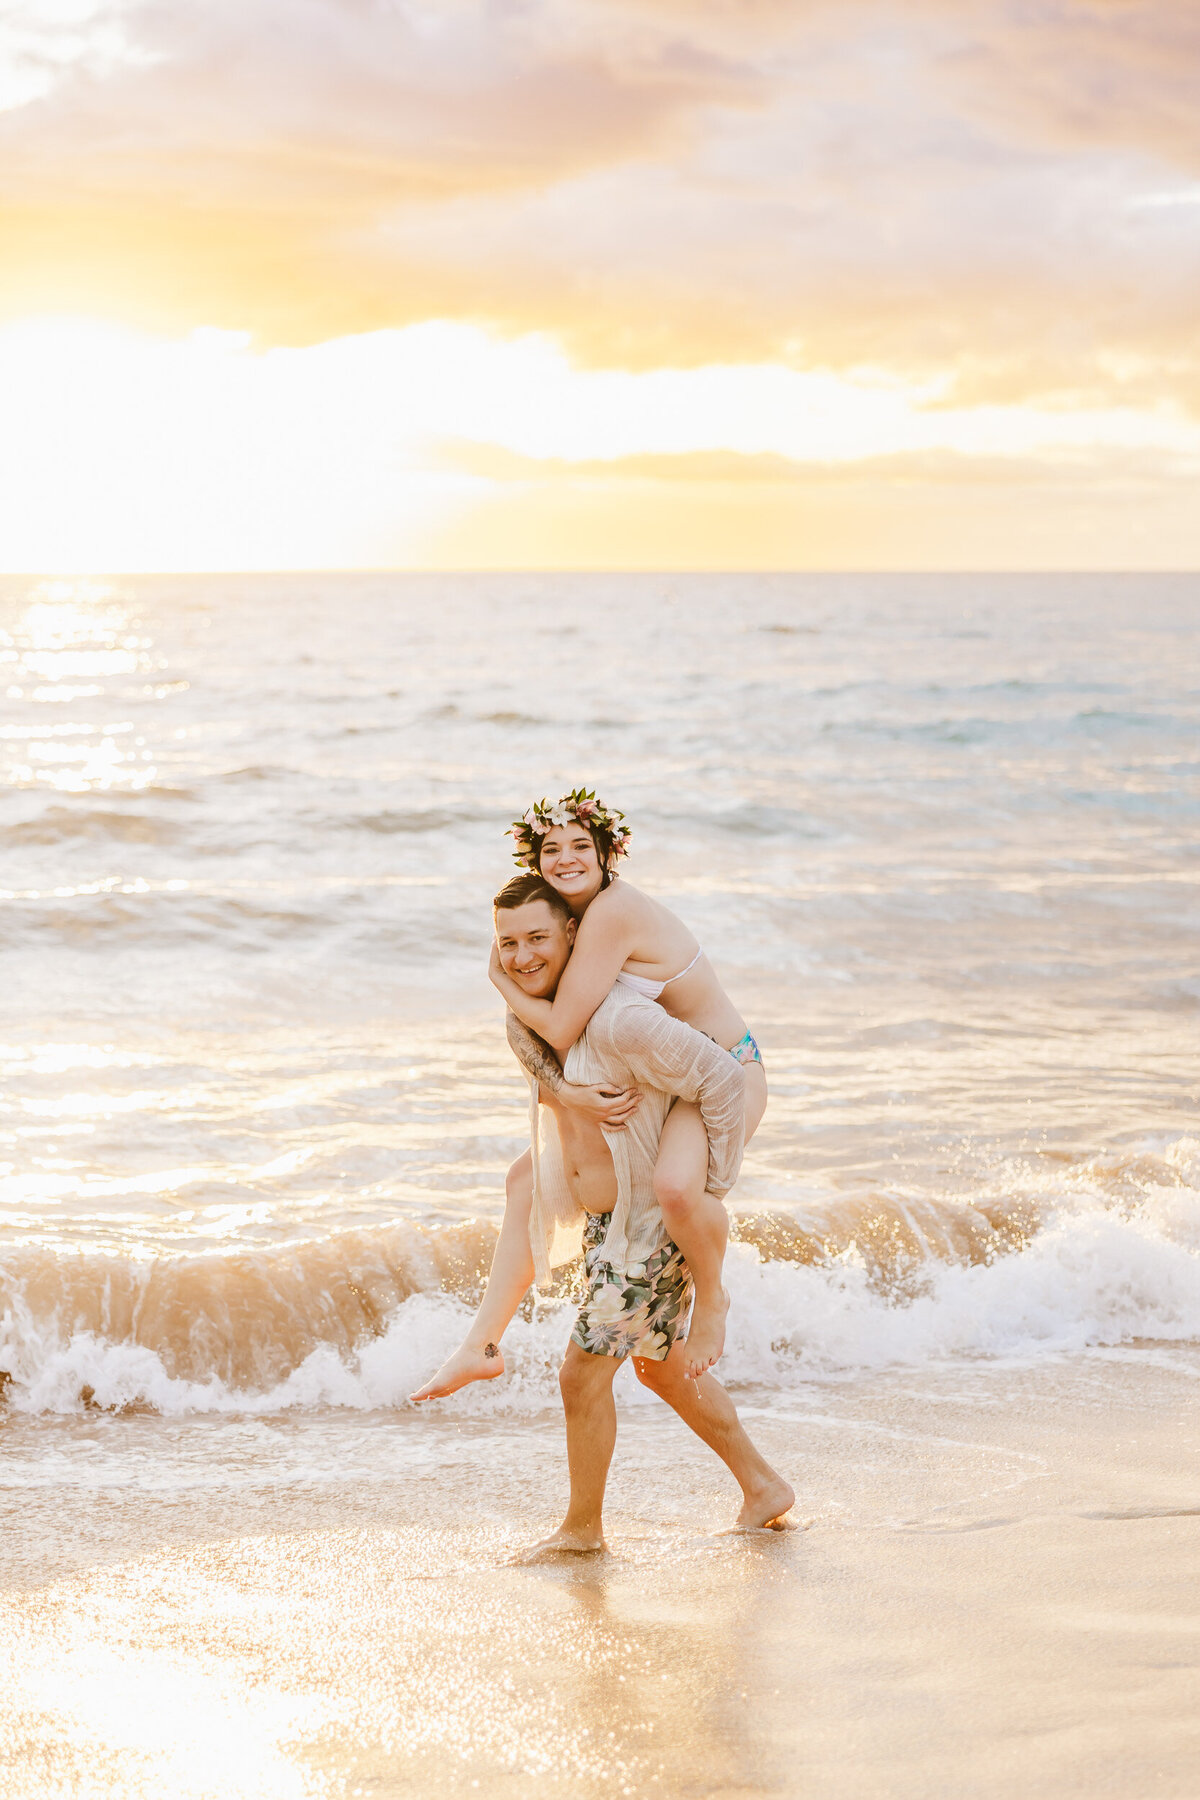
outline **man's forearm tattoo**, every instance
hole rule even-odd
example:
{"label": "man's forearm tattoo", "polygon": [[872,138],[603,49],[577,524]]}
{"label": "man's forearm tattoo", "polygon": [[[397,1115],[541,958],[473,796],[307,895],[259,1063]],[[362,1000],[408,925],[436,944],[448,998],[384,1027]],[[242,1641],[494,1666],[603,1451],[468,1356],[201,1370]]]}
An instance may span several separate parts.
{"label": "man's forearm tattoo", "polygon": [[561,1067],[552,1049],[509,1010],[506,1023],[508,1041],[519,1061],[538,1083],[554,1094],[560,1094],[565,1084]]}

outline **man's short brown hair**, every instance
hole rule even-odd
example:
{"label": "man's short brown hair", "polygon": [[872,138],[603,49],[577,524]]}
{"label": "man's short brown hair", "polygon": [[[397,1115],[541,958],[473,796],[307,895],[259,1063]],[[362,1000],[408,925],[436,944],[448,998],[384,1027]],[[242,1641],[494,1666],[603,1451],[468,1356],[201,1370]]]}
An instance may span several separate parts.
{"label": "man's short brown hair", "polygon": [[573,915],[566,899],[535,870],[522,872],[512,877],[494,897],[493,905],[494,911],[511,910],[538,900],[543,900],[565,923],[570,921]]}

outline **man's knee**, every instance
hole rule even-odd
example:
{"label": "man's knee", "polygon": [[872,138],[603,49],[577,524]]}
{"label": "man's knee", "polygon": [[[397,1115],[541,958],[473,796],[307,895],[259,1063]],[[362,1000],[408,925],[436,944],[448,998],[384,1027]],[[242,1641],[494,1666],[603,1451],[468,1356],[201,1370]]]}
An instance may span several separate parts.
{"label": "man's knee", "polygon": [[661,1393],[671,1385],[673,1377],[666,1360],[657,1360],[646,1358],[633,1358],[633,1364],[636,1377],[640,1383],[656,1393]]}
{"label": "man's knee", "polygon": [[571,1345],[559,1371],[559,1385],[564,1407],[569,1408],[583,1404],[603,1386],[610,1373],[608,1366],[610,1359],[591,1355]]}
{"label": "man's knee", "polygon": [[572,1360],[564,1360],[558,1370],[558,1383],[563,1403],[569,1406],[581,1389],[581,1378],[577,1364]]}

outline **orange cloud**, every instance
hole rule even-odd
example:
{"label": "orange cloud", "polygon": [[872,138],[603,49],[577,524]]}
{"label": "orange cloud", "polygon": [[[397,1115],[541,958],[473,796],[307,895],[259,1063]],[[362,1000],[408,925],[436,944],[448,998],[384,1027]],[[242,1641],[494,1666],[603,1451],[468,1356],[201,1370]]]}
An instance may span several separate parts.
{"label": "orange cloud", "polygon": [[163,329],[219,324],[291,344],[442,315],[559,332],[581,358],[638,365],[772,355],[819,363],[877,362],[913,373],[971,362],[1016,387],[1043,364],[1078,364],[1086,383],[1106,385],[1113,354],[1194,358],[1195,211],[1139,209],[1139,200],[1187,179],[1198,28],[1183,8],[1058,0],[1031,11],[1014,0],[809,1],[567,0],[485,11],[456,2],[384,10],[300,0],[244,7],[226,0],[110,6],[130,53],[101,74],[64,68],[43,98],[0,115],[0,310],[99,306]]}
{"label": "orange cloud", "polygon": [[1200,543],[1194,517],[1194,471],[1165,479],[1159,461],[1140,457],[1087,460],[1050,474],[1039,460],[1016,462],[944,456],[873,459],[837,470],[747,458],[751,468],[734,473],[723,459],[627,459],[614,468],[542,470],[541,479],[503,480],[491,496],[478,497],[454,525],[426,535],[417,560],[426,567],[673,568],[779,569],[1194,568]]}
{"label": "orange cloud", "polygon": [[171,330],[200,323],[252,328],[269,341],[297,342],[429,316],[439,310],[474,316],[512,316],[480,295],[482,271],[421,266],[391,242],[391,221],[470,197],[537,191],[639,158],[671,161],[705,106],[750,106],[768,84],[754,69],[699,47],[660,37],[607,48],[593,31],[510,27],[448,2],[415,25],[404,11],[357,10],[320,0],[244,6],[213,3],[134,8],[127,16],[139,56],[104,76],[66,70],[46,96],[0,114],[0,310],[11,317],[31,307],[110,308],[142,324]]}
{"label": "orange cloud", "polygon": [[[253,332],[258,345],[312,346],[431,319],[477,321],[510,338],[534,331],[561,341],[575,364],[607,372],[746,364],[878,373],[912,389],[938,378],[941,408],[1052,407],[1082,419],[1119,407],[1159,420],[1200,408],[1200,203],[1193,98],[1200,67],[1200,17],[1174,0],[592,0],[397,0],[386,7],[320,0],[103,0],[74,35],[39,24],[37,0],[13,0],[20,30],[6,75],[0,44],[0,320],[43,311],[95,312],[175,336],[203,324]],[[1171,558],[1181,554],[1180,471],[1120,447],[1034,459],[1043,487],[984,454],[860,458],[856,473],[723,451],[550,465],[496,446],[437,453],[481,490],[472,507],[471,557],[523,561],[522,540],[551,562],[576,542],[603,559],[620,515],[629,519],[630,557],[662,561],[671,530],[719,562],[748,531],[760,563],[846,559],[853,507],[876,522],[885,559],[909,545],[891,497],[904,493],[922,529],[948,532],[965,558],[1003,553],[1002,508],[1016,506],[1052,562],[1087,547],[1084,526],[1037,538],[1044,505],[1098,529],[1088,492],[1109,494],[1115,559],[1134,558],[1136,514],[1157,519]],[[970,488],[970,525],[937,518],[937,505]],[[429,539],[433,558],[461,555],[462,537]],[[374,535],[379,557],[416,553]]]}
{"label": "orange cloud", "polygon": [[1056,0],[1035,9],[972,2],[959,15],[971,21],[970,39],[945,59],[948,89],[981,111],[975,116],[1000,127],[1010,142],[1067,150],[1127,150],[1160,160],[1181,171],[1200,172],[1200,147],[1195,128],[1197,75],[1200,70],[1200,14],[1174,0]]}
{"label": "orange cloud", "polygon": [[1061,490],[1106,488],[1115,493],[1141,492],[1173,480],[1189,484],[1196,475],[1195,458],[1181,459],[1143,451],[1061,453],[1052,458],[970,455],[950,450],[912,451],[840,461],[803,461],[775,454],[741,454],[731,451],[703,451],[670,455],[639,454],[606,459],[567,460],[524,456],[498,445],[446,440],[429,457],[429,465],[503,483],[604,483],[615,489],[630,484],[737,489],[747,486],[799,489],[831,486],[882,491],[898,487],[956,487],[964,483],[1002,490],[1036,485]]}

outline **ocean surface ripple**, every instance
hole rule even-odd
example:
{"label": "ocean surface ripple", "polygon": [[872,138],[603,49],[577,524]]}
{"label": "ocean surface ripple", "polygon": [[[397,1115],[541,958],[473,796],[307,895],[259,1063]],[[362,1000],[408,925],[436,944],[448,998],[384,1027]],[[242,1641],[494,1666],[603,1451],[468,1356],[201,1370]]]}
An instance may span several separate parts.
{"label": "ocean surface ripple", "polygon": [[[19,1411],[239,1410],[395,1404],[451,1343],[482,1280],[500,1212],[504,1167],[522,1149],[523,1093],[485,974],[491,894],[512,869],[502,828],[531,798],[583,781],[626,810],[635,831],[629,874],[678,909],[699,936],[765,1048],[773,1099],[734,1196],[732,1380],[782,1388],[874,1366],[1200,1338],[1200,1156],[1195,1133],[1200,770],[1195,577],[433,577],[311,576],[0,582],[0,829],[5,929],[0,1172],[0,1390]],[[458,1400],[468,1411],[549,1405],[570,1294],[564,1287],[515,1324],[509,1381]]]}

